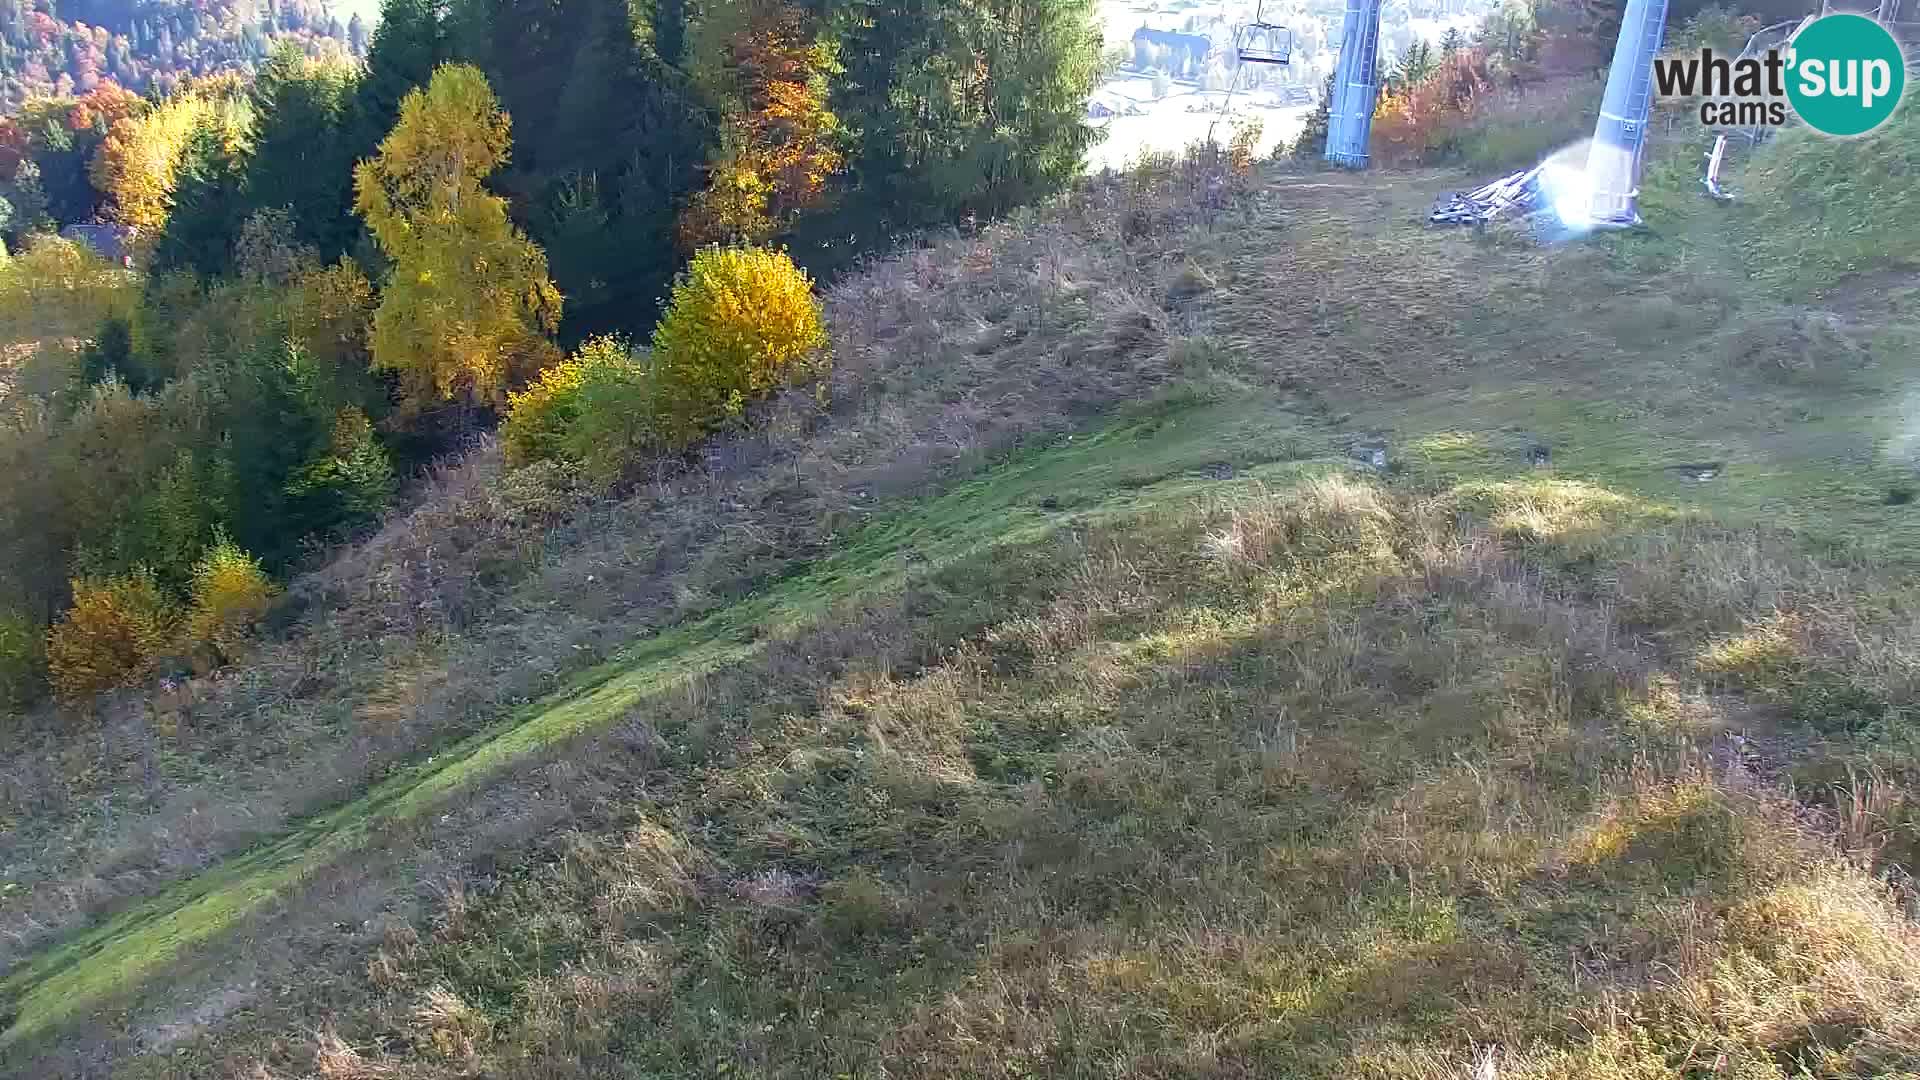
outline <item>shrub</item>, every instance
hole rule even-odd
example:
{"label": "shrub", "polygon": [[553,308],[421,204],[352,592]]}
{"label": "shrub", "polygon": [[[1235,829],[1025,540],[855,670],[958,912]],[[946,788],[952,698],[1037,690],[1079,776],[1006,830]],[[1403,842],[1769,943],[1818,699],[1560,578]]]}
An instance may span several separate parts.
{"label": "shrub", "polygon": [[1681,55],[1696,53],[1703,47],[1711,48],[1723,54],[1736,54],[1743,48],[1751,36],[1761,29],[1763,20],[1755,15],[1743,13],[1727,6],[1712,4],[1701,9],[1688,18],[1678,31],[1668,37],[1662,52]]}
{"label": "shrub", "polygon": [[563,441],[563,450],[568,460],[579,462],[588,480],[602,485],[614,481],[638,453],[658,443],[660,401],[652,368],[636,360],[625,341],[605,336],[587,343],[579,353],[588,373],[579,388],[577,414]]}
{"label": "shrub", "polygon": [[512,468],[561,457],[564,435],[578,415],[580,387],[585,378],[585,371],[577,358],[570,358],[541,372],[525,390],[509,393],[509,412],[499,431],[506,463]]}
{"label": "shrub", "polygon": [[178,622],[178,613],[161,591],[151,572],[143,569],[127,575],[101,579],[80,579],[73,581],[73,604],[49,633],[47,651],[50,680],[56,693],[67,702],[80,702],[103,690],[137,684],[151,675],[156,662],[173,641]]}
{"label": "shrub", "polygon": [[20,706],[37,697],[45,681],[45,632],[35,621],[17,612],[0,611],[0,708]]}
{"label": "shrub", "polygon": [[1433,73],[1419,83],[1382,100],[1376,111],[1370,142],[1371,153],[1385,163],[1399,165],[1434,161],[1453,153],[1478,100],[1492,89],[1483,51],[1462,49],[1443,59]]}
{"label": "shrub", "polygon": [[1491,94],[1477,101],[1470,117],[1454,132],[1452,154],[1460,163],[1477,171],[1522,168],[1539,162],[1555,150],[1592,134],[1595,104],[1603,87],[1597,80],[1585,76],[1565,78]]}
{"label": "shrub", "polygon": [[1255,118],[1235,126],[1228,148],[1228,160],[1230,167],[1235,174],[1243,176],[1251,173],[1255,161],[1258,144],[1263,134],[1264,127],[1261,119]]}
{"label": "shrub", "polygon": [[510,413],[500,432],[507,464],[517,467],[540,461],[560,461],[593,465],[592,471],[606,478],[617,473],[629,455],[652,441],[653,413],[657,409],[646,367],[634,358],[627,343],[618,337],[606,336],[588,340],[574,356],[548,368],[524,391],[510,395]]}
{"label": "shrub", "polygon": [[669,447],[682,447],[710,428],[740,417],[749,402],[792,379],[824,371],[827,339],[821,306],[813,294],[811,280],[784,252],[755,247],[707,248],[697,253],[674,287],[668,308],[652,338],[659,438]]}
{"label": "shrub", "polygon": [[507,523],[517,526],[530,524],[545,525],[558,521],[580,505],[589,491],[580,481],[579,470],[573,463],[543,459],[512,470],[500,480],[498,488],[499,499]]}
{"label": "shrub", "polygon": [[221,659],[234,659],[254,626],[265,614],[276,589],[259,562],[222,535],[197,563],[193,576],[192,605],[187,621],[187,634],[193,643],[210,648]]}
{"label": "shrub", "polygon": [[87,338],[109,319],[129,316],[140,290],[134,274],[95,255],[85,244],[50,236],[36,238],[26,251],[0,264],[0,327],[8,343],[53,338]]}

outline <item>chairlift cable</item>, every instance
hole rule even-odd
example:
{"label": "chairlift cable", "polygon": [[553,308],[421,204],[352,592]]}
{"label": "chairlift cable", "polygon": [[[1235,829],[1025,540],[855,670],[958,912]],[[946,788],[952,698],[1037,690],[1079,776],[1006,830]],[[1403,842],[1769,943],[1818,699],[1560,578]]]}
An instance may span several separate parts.
{"label": "chairlift cable", "polygon": [[[1231,104],[1237,89],[1239,71],[1242,65],[1237,62],[1230,78],[1229,88],[1220,111],[1209,124],[1206,141],[1209,146],[1214,145],[1214,132],[1220,120],[1230,115]],[[1244,26],[1236,29],[1233,39],[1233,45],[1237,59]]]}
{"label": "chairlift cable", "polygon": [[[1289,33],[1284,50],[1272,47],[1271,35],[1282,28],[1264,22],[1264,0],[1256,0],[1256,12],[1252,23],[1243,23],[1234,30],[1231,45],[1236,61],[1230,80],[1228,92],[1219,112],[1209,124],[1206,140],[1210,146],[1214,141],[1214,133],[1220,120],[1231,115],[1231,104],[1237,92],[1239,71],[1248,64],[1268,63],[1289,64],[1292,38]],[[1261,58],[1249,59],[1247,44],[1251,30],[1264,30],[1269,37]]]}

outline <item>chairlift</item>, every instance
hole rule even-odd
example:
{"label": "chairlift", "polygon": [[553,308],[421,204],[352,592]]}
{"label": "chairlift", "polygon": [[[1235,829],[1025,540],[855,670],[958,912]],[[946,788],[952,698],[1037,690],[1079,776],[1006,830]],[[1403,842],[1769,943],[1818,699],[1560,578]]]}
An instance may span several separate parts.
{"label": "chairlift", "polygon": [[1238,59],[1244,63],[1289,65],[1293,35],[1287,27],[1263,22],[1263,3],[1257,6],[1255,20],[1244,28],[1238,51]]}

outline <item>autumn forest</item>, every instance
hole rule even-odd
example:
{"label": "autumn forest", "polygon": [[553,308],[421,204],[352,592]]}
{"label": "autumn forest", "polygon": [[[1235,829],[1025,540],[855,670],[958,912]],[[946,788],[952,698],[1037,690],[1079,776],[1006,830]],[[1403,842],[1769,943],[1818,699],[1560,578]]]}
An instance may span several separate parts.
{"label": "autumn forest", "polygon": [[528,484],[607,490],[643,455],[678,454],[778,389],[814,384],[829,361],[814,285],[906,232],[994,217],[1064,187],[1078,174],[1089,137],[1082,105],[1102,63],[1089,0],[718,0],[695,9],[678,0],[631,8],[622,0],[387,0],[374,31],[303,4],[0,1],[0,59],[7,116],[0,120],[0,337],[11,343],[0,391],[0,465],[13,479],[0,502],[0,545],[17,556],[0,569],[0,694],[75,702],[173,670],[207,670],[233,657],[291,571],[374,524],[417,470],[494,432]]}

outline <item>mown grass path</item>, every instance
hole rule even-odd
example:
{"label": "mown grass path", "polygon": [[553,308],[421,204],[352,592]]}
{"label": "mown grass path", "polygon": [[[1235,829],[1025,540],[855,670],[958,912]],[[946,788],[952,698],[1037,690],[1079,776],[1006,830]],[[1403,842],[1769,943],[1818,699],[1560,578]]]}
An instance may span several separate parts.
{"label": "mown grass path", "polygon": [[649,637],[575,679],[568,688],[518,709],[493,725],[390,776],[354,798],[198,875],[89,930],[42,951],[0,981],[0,1002],[6,1022],[0,1050],[23,1047],[134,989],[195,947],[216,937],[387,829],[417,819],[444,800],[553,744],[607,727],[646,698],[689,677],[749,658],[781,627],[818,616],[838,601],[896,581],[914,564],[943,565],[984,545],[1022,542],[1071,521],[1122,508],[1149,487],[1177,490],[1206,480],[1192,470],[1230,454],[1241,461],[1272,458],[1276,437],[1266,408],[1165,404],[1100,431],[1021,454],[938,496],[861,526],[835,554],[712,615]]}

